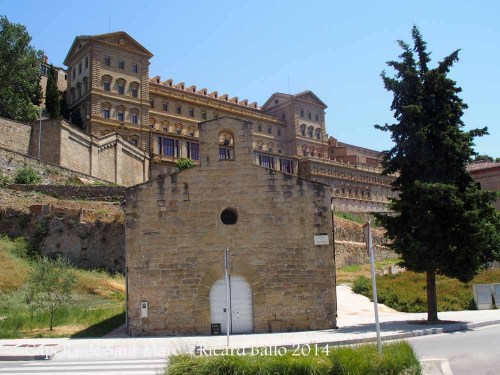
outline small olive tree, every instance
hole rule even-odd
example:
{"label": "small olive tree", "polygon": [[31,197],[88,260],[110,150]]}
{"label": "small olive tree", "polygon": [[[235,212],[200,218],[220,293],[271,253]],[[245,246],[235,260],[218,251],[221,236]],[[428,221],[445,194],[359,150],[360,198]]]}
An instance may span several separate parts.
{"label": "small olive tree", "polygon": [[76,281],[76,276],[69,263],[66,259],[60,257],[55,260],[46,257],[42,257],[33,264],[26,286],[26,301],[30,307],[37,311],[47,311],[50,316],[50,330],[53,329],[54,316],[56,311],[71,301],[72,297],[72,289]]}

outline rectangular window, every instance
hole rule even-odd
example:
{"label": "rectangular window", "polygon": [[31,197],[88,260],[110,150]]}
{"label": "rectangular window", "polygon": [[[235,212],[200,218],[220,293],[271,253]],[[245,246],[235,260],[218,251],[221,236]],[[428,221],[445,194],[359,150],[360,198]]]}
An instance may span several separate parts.
{"label": "rectangular window", "polygon": [[259,122],[257,125],[257,130],[258,132],[262,132],[262,126]]}
{"label": "rectangular window", "polygon": [[89,66],[89,59],[87,56],[85,59],[85,68],[87,69]]}
{"label": "rectangular window", "polygon": [[302,108],[300,111],[300,117],[304,117],[304,112]]}
{"label": "rectangular window", "polygon": [[277,136],[281,136],[281,130],[279,127],[277,130]]}
{"label": "rectangular window", "polygon": [[117,112],[117,120],[121,122],[125,121],[124,120],[124,113],[122,112]]}
{"label": "rectangular window", "polygon": [[200,160],[199,153],[199,144],[191,142],[187,142],[187,157],[193,160]]}
{"label": "rectangular window", "polygon": [[291,160],[285,159],[281,159],[280,157],[280,169],[281,171],[286,173],[293,174],[293,165]]}
{"label": "rectangular window", "polygon": [[177,114],[181,114],[181,106],[176,106],[176,112]]}
{"label": "rectangular window", "polygon": [[82,72],[82,64],[80,61],[79,66],[79,74],[83,73]]}
{"label": "rectangular window", "polygon": [[163,111],[168,111],[168,103],[164,102],[163,101],[162,106]]}
{"label": "rectangular window", "polygon": [[205,120],[207,119],[206,111],[202,111],[201,114],[202,119]]}
{"label": "rectangular window", "polygon": [[137,139],[134,138],[130,140],[131,143],[137,146],[138,144],[138,143]]}
{"label": "rectangular window", "polygon": [[76,71],[75,67],[72,71],[72,78],[75,79],[76,75]]}
{"label": "rectangular window", "polygon": [[45,75],[43,76],[47,75],[47,66],[43,65],[40,66],[41,74],[41,75]]}
{"label": "rectangular window", "polygon": [[193,108],[189,108],[188,112],[189,110],[189,115],[190,117],[194,117],[194,109]]}
{"label": "rectangular window", "polygon": [[138,68],[137,63],[136,65],[135,63],[131,65],[131,68],[133,73],[137,73],[138,72]]}
{"label": "rectangular window", "polygon": [[219,149],[219,160],[230,160],[231,158],[231,151],[229,148],[221,147]]}
{"label": "rectangular window", "polygon": [[308,119],[311,119],[311,112],[308,112]]}
{"label": "rectangular window", "polygon": [[269,156],[259,154],[259,165],[260,165],[267,168],[272,168],[273,164],[273,158]]}
{"label": "rectangular window", "polygon": [[133,124],[137,124],[138,122],[138,118],[137,114],[132,114],[131,117],[131,123]]}
{"label": "rectangular window", "polygon": [[159,137],[159,154],[160,154],[168,156],[177,157],[179,156],[179,142],[180,141],[169,138],[165,138]]}
{"label": "rectangular window", "polygon": [[109,109],[103,109],[102,112],[102,117],[108,119],[110,118],[110,113]]}
{"label": "rectangular window", "polygon": [[284,112],[282,112],[282,119],[285,120],[286,118],[286,113]]}
{"label": "rectangular window", "polygon": [[133,86],[131,88],[131,96],[135,98],[139,97],[138,96],[138,88]]}
{"label": "rectangular window", "polygon": [[118,67],[120,70],[124,70],[125,66],[125,64],[124,60],[119,59],[118,62]]}
{"label": "rectangular window", "polygon": [[272,129],[273,128],[269,127],[267,129],[268,134],[272,134]]}
{"label": "rectangular window", "polygon": [[123,95],[125,91],[125,88],[123,84],[118,84],[117,89],[118,87],[118,94],[122,94]]}
{"label": "rectangular window", "polygon": [[318,121],[319,121],[319,116],[317,113],[315,116],[315,120]]}
{"label": "rectangular window", "polygon": [[104,58],[104,65],[106,66],[110,66],[111,64],[111,59],[109,55],[105,55]]}
{"label": "rectangular window", "polygon": [[110,91],[110,82],[108,81],[104,81],[103,84],[103,90],[106,91]]}

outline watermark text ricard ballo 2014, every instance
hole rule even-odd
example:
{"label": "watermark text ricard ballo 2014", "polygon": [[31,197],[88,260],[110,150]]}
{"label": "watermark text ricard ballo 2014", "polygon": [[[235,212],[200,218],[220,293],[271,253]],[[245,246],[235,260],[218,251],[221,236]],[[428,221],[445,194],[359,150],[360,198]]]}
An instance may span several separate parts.
{"label": "watermark text ricard ballo 2014", "polygon": [[296,344],[298,345],[282,346],[260,346],[244,348],[208,348],[198,347],[195,352],[196,355],[201,356],[283,356],[287,355],[296,356],[310,356],[329,355],[330,351],[329,345],[307,344]]}
{"label": "watermark text ricard ballo 2014", "polygon": [[329,355],[331,349],[330,345],[308,344],[298,344],[286,346],[260,346],[241,348],[206,348],[200,345],[182,345],[177,347],[160,345],[121,345],[117,346],[111,345],[87,345],[83,346],[67,344],[64,344],[58,347],[45,347],[43,346],[36,348],[36,354],[50,358],[55,352],[58,358],[72,358],[76,359],[93,358],[104,358],[108,359],[112,358],[155,357],[189,354],[200,356],[281,356],[289,355],[296,356],[310,356]]}

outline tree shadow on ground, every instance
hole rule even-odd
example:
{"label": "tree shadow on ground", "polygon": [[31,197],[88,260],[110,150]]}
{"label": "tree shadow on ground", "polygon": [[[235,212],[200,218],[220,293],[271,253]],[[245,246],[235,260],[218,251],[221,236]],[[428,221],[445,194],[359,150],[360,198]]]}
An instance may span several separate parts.
{"label": "tree shadow on ground", "polygon": [[118,327],[125,323],[125,312],[118,314],[98,323],[88,327],[85,329],[75,333],[69,337],[73,338],[96,337],[101,337]]}

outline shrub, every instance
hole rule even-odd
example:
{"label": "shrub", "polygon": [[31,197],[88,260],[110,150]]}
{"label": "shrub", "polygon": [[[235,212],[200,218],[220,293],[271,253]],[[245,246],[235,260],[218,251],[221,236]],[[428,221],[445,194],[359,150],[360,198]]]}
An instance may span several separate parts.
{"label": "shrub", "polygon": [[[377,285],[378,301],[396,310],[406,312],[427,312],[426,279],[424,274],[407,271],[394,275],[377,276]],[[438,275],[436,279],[438,311],[456,311],[474,309],[472,284],[485,283],[492,283],[500,281],[500,270],[495,269],[481,271],[470,283],[463,283],[458,280]],[[363,277],[358,277],[354,282],[353,291],[363,295],[371,299],[372,295],[371,282],[369,278]]]}
{"label": "shrub", "polygon": [[28,166],[25,166],[17,170],[17,173],[15,177],[15,182],[19,184],[34,184],[40,181],[40,176],[37,171],[35,171],[32,167]]}
{"label": "shrub", "polygon": [[0,174],[0,187],[5,187],[11,184],[11,178],[9,176],[3,175],[1,172]]}
{"label": "shrub", "polygon": [[176,162],[176,167],[177,167],[179,171],[193,167],[195,164],[193,160],[186,158],[178,158]]}
{"label": "shrub", "polygon": [[316,354],[315,345],[311,345],[311,353],[307,355],[300,355],[296,356],[291,352],[284,355],[242,355],[202,356],[180,355],[170,357],[168,365],[165,371],[165,375],[220,375],[232,374],[259,375],[286,375],[359,374],[375,375],[382,374],[421,374],[419,363],[410,345],[405,342],[384,344],[382,356],[378,356],[376,345],[363,345],[352,347],[330,348],[327,353],[319,347]]}

